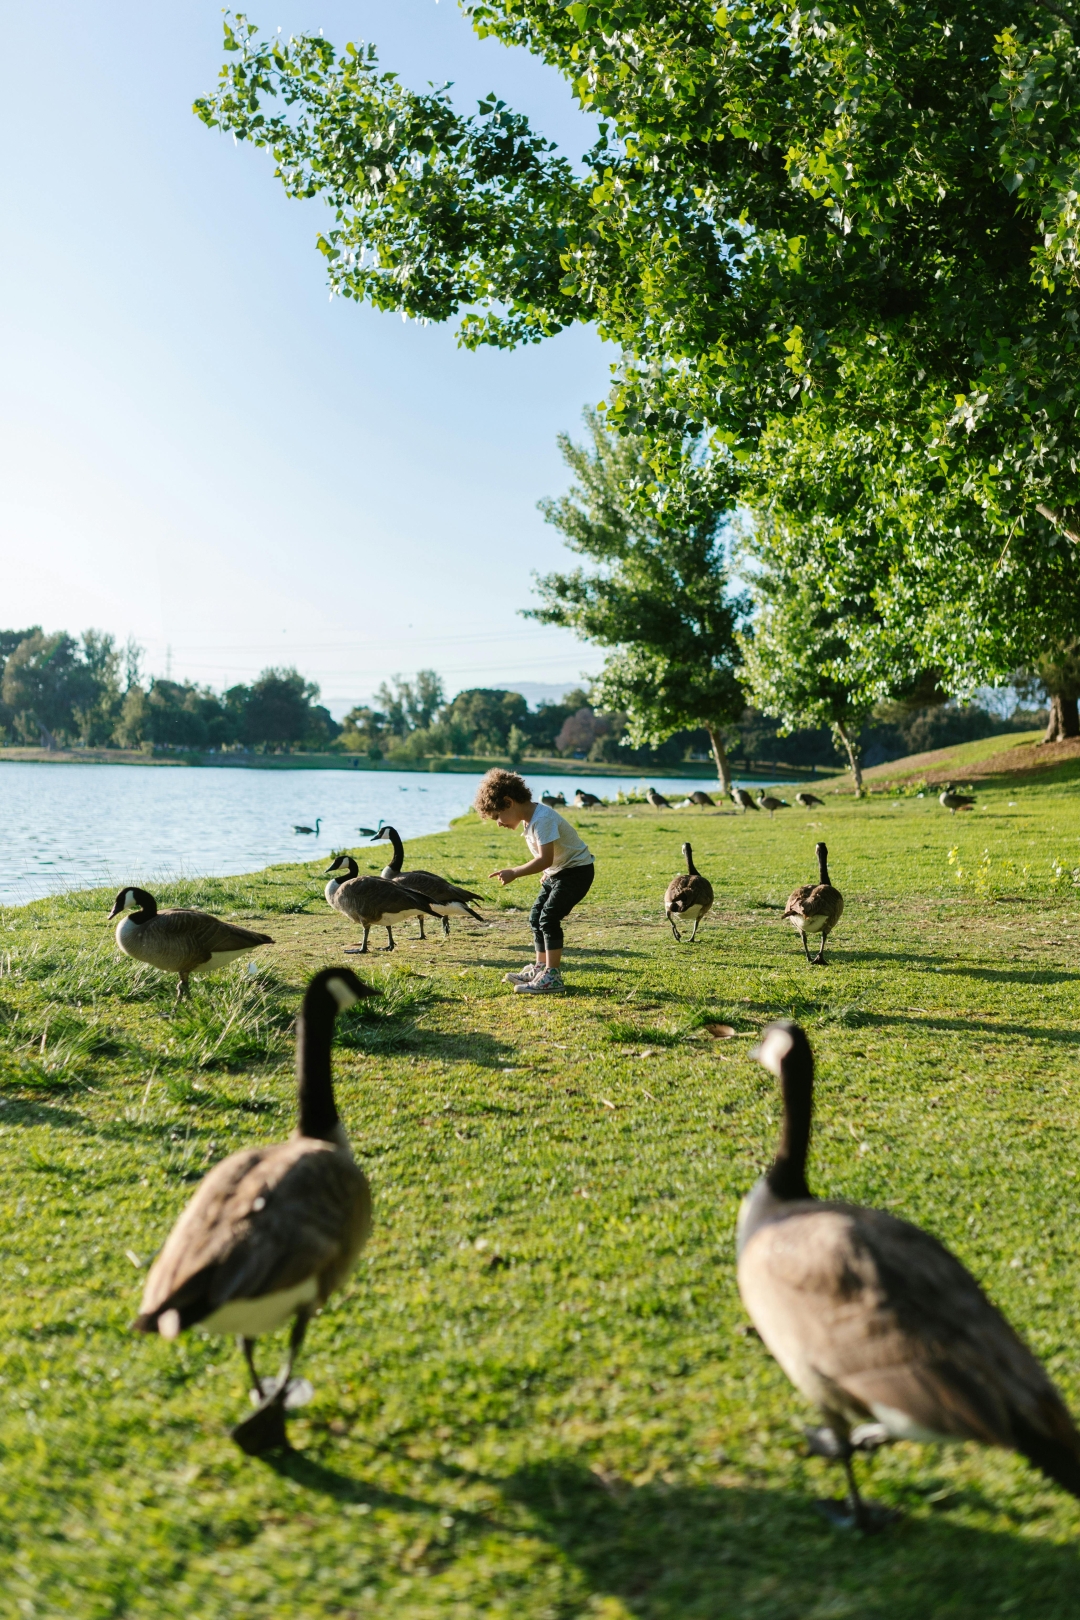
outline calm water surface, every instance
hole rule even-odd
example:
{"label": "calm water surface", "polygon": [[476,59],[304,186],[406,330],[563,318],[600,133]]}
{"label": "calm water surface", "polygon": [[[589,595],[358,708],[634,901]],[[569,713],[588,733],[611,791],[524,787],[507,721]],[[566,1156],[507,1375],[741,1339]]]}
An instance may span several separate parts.
{"label": "calm water surface", "polygon": [[[52,763],[0,763],[0,803],[5,831],[0,850],[0,904],[17,904],[67,889],[160,881],[173,877],[237,874],[359,843],[358,827],[390,821],[406,839],[442,830],[470,806],[480,774],[163,767]],[[571,793],[580,787],[602,796],[643,789],[650,781],[582,776],[550,778],[525,771],[533,790]],[[671,800],[710,782],[665,778],[655,784]],[[296,835],[293,824],[313,825],[321,817],[319,837]]]}

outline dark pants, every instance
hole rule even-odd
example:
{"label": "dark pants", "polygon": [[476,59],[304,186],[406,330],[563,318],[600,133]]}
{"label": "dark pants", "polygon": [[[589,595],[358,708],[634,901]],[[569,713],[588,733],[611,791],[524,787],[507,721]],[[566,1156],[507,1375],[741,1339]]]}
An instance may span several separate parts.
{"label": "dark pants", "polygon": [[570,868],[542,881],[540,890],[529,917],[537,951],[561,949],[564,942],[561,922],[578,902],[584,898],[593,882],[595,867],[591,864],[587,866]]}

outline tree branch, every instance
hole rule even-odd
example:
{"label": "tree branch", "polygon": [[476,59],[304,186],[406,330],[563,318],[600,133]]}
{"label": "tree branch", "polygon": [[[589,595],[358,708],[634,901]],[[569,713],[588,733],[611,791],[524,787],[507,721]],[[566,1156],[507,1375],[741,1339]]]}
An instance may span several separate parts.
{"label": "tree branch", "polygon": [[1070,526],[1063,514],[1039,502],[1036,506],[1036,511],[1045,518],[1067,538],[1073,544],[1080,545],[1080,532]]}

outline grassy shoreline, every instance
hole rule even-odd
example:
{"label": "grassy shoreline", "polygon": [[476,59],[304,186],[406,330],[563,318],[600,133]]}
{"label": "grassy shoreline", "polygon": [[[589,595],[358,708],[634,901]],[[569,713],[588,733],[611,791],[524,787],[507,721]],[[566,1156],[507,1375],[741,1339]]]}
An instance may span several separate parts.
{"label": "grassy shoreline", "polygon": [[[196,753],[151,756],[137,751],[86,748],[59,750],[0,746],[0,763],[63,763],[277,770],[334,770],[375,772],[398,771],[432,774],[479,774],[494,766],[510,768],[510,760],[500,756],[434,756],[417,761],[377,760],[342,753],[273,755]],[[529,757],[516,768],[526,773],[571,777],[608,777],[621,780],[662,779],[716,780],[715,768],[710,764],[689,761],[677,766],[627,766],[561,758]],[[810,769],[765,762],[734,773],[767,781],[813,779]]]}
{"label": "grassy shoreline", "polygon": [[[745,1325],[734,1282],[732,1233],[737,1202],[771,1152],[779,1113],[773,1082],[749,1059],[750,1036],[780,1013],[807,1025],[820,1063],[820,1112],[811,1165],[816,1190],[889,1207],[937,1232],[974,1270],[1080,1411],[1080,1351],[1075,1336],[1080,977],[1076,964],[1080,807],[1068,789],[980,791],[980,810],[954,822],[932,799],[833,799],[817,814],[571,813],[599,858],[597,885],[568,925],[567,998],[536,1003],[511,995],[500,974],[525,960],[528,881],[497,894],[486,876],[518,843],[472,817],[410,846],[410,857],[484,891],[489,925],[351,962],[389,993],[345,1027],[334,1059],[341,1112],[375,1189],[376,1235],[351,1284],[311,1329],[304,1365],[317,1397],[293,1422],[294,1455],[273,1464],[246,1461],[223,1435],[247,1399],[233,1347],[195,1334],[175,1347],[129,1335],[143,1269],[204,1168],[245,1141],[278,1138],[292,1126],[291,1021],[304,980],[352,938],[321,898],[320,862],[171,886],[160,897],[262,922],[278,943],[198,988],[190,1009],[171,1010],[172,986],[116,955],[100,891],[44,900],[0,912],[0,1200],[4,1209],[0,1351],[0,1585],[15,1613],[71,1617],[362,1617],[647,1620],[982,1620],[988,1612],[1072,1616],[1080,1507],[1008,1454],[898,1444],[874,1460],[867,1489],[906,1513],[898,1530],[865,1543],[830,1533],[811,1505],[840,1484],[800,1443],[803,1405]],[[810,969],[778,913],[790,886],[811,876],[819,836],[848,905],[827,969]],[[675,946],[658,905],[686,837],[719,896],[697,946]],[[701,1025],[720,1016],[739,1034],[714,1043]]]}

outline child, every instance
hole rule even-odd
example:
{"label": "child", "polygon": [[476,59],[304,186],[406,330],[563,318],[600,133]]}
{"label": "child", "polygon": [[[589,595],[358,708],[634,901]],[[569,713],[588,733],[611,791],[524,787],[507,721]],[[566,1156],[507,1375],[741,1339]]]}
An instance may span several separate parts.
{"label": "child", "polygon": [[491,874],[504,885],[536,872],[544,872],[539,893],[529,917],[536,951],[536,963],[504,976],[517,992],[535,994],[560,993],[564,987],[560,968],[563,943],[562,921],[588,891],[594,878],[594,858],[573,826],[552,808],[533,802],[529,788],[518,774],[493,768],[481,779],[474,805],[480,816],[508,829],[520,827],[534,858],[521,866],[503,868]]}

